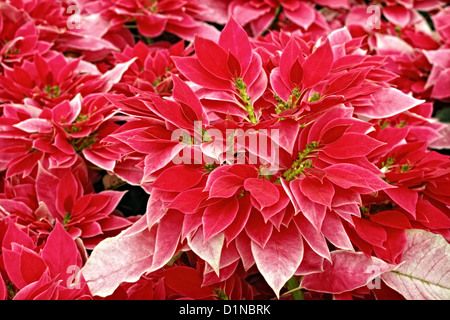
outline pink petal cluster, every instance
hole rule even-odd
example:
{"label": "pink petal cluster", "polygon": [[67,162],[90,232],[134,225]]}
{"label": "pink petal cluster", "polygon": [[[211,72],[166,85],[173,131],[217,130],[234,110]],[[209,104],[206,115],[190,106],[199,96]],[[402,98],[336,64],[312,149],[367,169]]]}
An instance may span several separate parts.
{"label": "pink petal cluster", "polygon": [[[450,56],[449,7],[440,1],[426,0],[368,2],[356,0],[250,0],[177,0],[77,1],[74,5],[64,2],[27,0],[0,3],[0,299],[148,299],[152,300],[207,299],[403,299],[402,294],[385,284],[374,288],[370,284],[374,277],[393,271],[403,263],[408,229],[420,229],[440,236],[450,243],[450,158],[450,125],[436,117],[447,112],[450,99]],[[146,207],[136,214],[138,200],[132,198],[137,188]]]}

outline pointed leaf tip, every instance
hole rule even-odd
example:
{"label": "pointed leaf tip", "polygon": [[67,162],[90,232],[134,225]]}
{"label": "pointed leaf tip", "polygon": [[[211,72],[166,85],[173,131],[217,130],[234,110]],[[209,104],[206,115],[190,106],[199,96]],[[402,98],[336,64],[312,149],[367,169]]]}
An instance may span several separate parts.
{"label": "pointed leaf tip", "polygon": [[263,248],[252,241],[251,248],[257,267],[270,287],[274,290],[275,294],[279,297],[280,290],[285,284],[294,274],[301,262],[303,257],[303,242],[300,232],[292,223],[289,228],[282,227],[280,231],[274,230],[271,236]]}
{"label": "pointed leaf tip", "polygon": [[401,294],[408,300],[450,300],[450,245],[441,235],[422,230],[412,229],[406,230],[407,244],[404,250],[402,259],[403,263],[395,270],[382,274],[381,278],[387,285]]}

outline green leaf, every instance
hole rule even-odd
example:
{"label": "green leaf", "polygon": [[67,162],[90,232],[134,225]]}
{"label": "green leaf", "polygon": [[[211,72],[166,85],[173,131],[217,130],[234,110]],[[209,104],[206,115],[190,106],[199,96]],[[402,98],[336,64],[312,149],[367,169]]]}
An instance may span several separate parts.
{"label": "green leaf", "polygon": [[441,122],[450,122],[450,107],[446,106],[443,107],[443,108],[438,111],[437,110],[436,116],[440,121]]}

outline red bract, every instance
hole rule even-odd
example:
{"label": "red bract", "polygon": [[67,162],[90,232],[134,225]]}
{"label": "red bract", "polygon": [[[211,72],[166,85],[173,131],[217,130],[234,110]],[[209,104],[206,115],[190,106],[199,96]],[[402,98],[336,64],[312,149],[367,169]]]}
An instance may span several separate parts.
{"label": "red bract", "polygon": [[8,219],[6,231],[3,235],[1,258],[5,273],[11,299],[22,300],[66,300],[90,298],[91,294],[85,282],[79,278],[79,271],[82,264],[82,257],[76,244],[60,223],[56,223],[54,230],[50,233],[44,245],[37,245],[35,241],[15,225],[13,220]]}
{"label": "red bract", "polygon": [[[440,231],[440,226],[448,226],[450,222],[447,212],[448,199],[439,194],[441,190],[446,190],[445,185],[449,178],[449,172],[446,165],[448,158],[435,152],[427,152],[425,143],[417,142],[398,146],[389,151],[376,162],[383,173],[387,182],[396,187],[376,195],[364,196],[361,209],[362,213],[361,219],[353,218],[352,226],[348,231],[350,238],[360,249],[369,254],[373,253],[384,260],[393,263],[400,263],[403,250],[406,244],[405,229],[419,229],[432,230],[436,233],[440,233],[448,239],[447,227]],[[390,130],[391,136],[397,135],[397,139],[401,138],[403,134],[398,135],[394,130]],[[393,138],[391,144],[395,143]],[[426,165],[432,163],[432,166]]]}
{"label": "red bract", "polygon": [[[432,103],[424,103],[420,105],[400,114],[388,118],[382,119],[372,120],[373,124],[377,124],[376,129],[378,139],[388,142],[387,148],[392,147],[396,143],[400,142],[401,139],[405,139],[409,142],[415,142],[420,141],[427,142],[428,145],[438,144],[445,137],[446,131],[446,125],[437,121],[432,116],[433,110]],[[375,133],[371,133],[372,137]]]}
{"label": "red bract", "polygon": [[[419,101],[401,93],[396,89],[387,87],[387,83],[396,77],[382,68],[385,59],[379,57],[365,56],[359,53],[359,39],[352,39],[347,29],[340,29],[331,33],[323,43],[315,48],[311,48],[305,43],[294,38],[289,40],[280,57],[279,67],[273,69],[270,76],[272,87],[277,97],[278,103],[277,111],[281,116],[293,114],[306,117],[307,122],[312,117],[339,103],[355,107],[355,114],[372,118],[383,118],[411,108],[420,103]],[[319,73],[315,68],[320,63]]]}
{"label": "red bract", "polygon": [[50,25],[60,27],[64,27],[66,23],[64,16],[66,16],[66,4],[61,5],[49,0],[38,1],[36,0],[29,0],[25,1],[13,1],[13,4],[10,4],[9,8],[14,8],[10,10],[20,10],[27,18],[36,21],[40,25]]}
{"label": "red bract", "polygon": [[25,61],[20,65],[15,65],[12,67],[5,67],[4,74],[0,75],[0,83],[2,86],[0,93],[0,99],[4,102],[21,103],[25,102],[42,108],[46,106],[50,108],[65,100],[71,100],[78,94],[85,96],[92,93],[109,91],[113,84],[119,81],[123,73],[132,61],[115,66],[115,68],[103,74],[100,73],[94,65],[85,62],[79,59],[67,59],[61,54],[54,52],[47,57],[44,57],[38,54],[35,55],[33,63],[29,61]]}
{"label": "red bract", "polygon": [[[219,276],[218,280],[226,280],[226,268],[236,268],[239,258],[248,270],[254,263],[277,294],[286,281],[295,273],[302,274],[303,251],[290,250],[294,247],[302,248],[305,240],[309,257],[316,255],[329,259],[329,253],[323,234],[315,235],[325,224],[324,231],[336,245],[347,248],[351,246],[335,213],[348,220],[351,214],[359,216],[360,194],[376,192],[391,187],[378,177],[365,156],[384,144],[364,134],[371,125],[350,117],[352,109],[336,108],[318,119],[316,123],[302,130],[300,135],[299,146],[295,147],[298,156],[291,168],[287,168],[279,178],[288,183],[266,180],[255,166],[235,164],[222,166],[208,165],[176,165],[160,171],[150,186],[151,196],[147,212],[149,227],[158,227],[155,237],[163,239],[175,238],[186,239],[189,247],[207,263]],[[155,261],[165,261],[176,252],[177,244],[172,242],[171,247],[155,245],[152,270],[157,270],[161,265]],[[354,143],[350,149],[346,141],[360,139],[362,143]],[[178,221],[177,231],[163,225],[174,223]],[[331,229],[341,229],[340,235],[328,234]],[[325,221],[327,208],[335,212]],[[315,270],[320,270],[320,262]],[[357,186],[352,191],[351,186]],[[170,209],[165,212],[164,207]],[[364,169],[358,166],[369,167]]]}
{"label": "red bract", "polygon": [[[378,55],[388,57],[388,68],[400,76],[394,83],[406,93],[411,92],[417,97],[445,99],[446,91],[446,85],[440,86],[446,82],[444,72],[437,88],[433,90],[434,79],[441,74],[442,65],[431,68],[430,64],[435,64],[431,58],[446,36],[441,39],[435,35],[424,18],[417,10],[433,12],[443,5],[437,1],[426,1],[418,3],[401,4],[393,3],[383,8],[377,7],[391,23],[386,23],[377,16],[372,15],[371,20],[379,25],[373,25],[367,20],[369,9],[365,7],[358,7],[351,10],[345,22],[350,31],[355,35],[369,34],[368,44],[376,50]],[[440,17],[445,16],[445,10],[432,17]],[[423,50],[431,50],[430,56]]]}
{"label": "red bract", "polygon": [[20,27],[15,33],[13,37],[4,39],[5,43],[0,52],[0,61],[7,65],[14,63],[19,64],[25,59],[32,58],[36,53],[43,55],[51,49],[52,44],[48,42],[40,40],[38,36],[38,31],[33,22],[28,22]]}
{"label": "red bract", "polygon": [[[23,24],[29,27],[20,28],[19,35],[29,40],[26,45],[22,44],[22,38],[17,38],[12,42],[5,46],[5,50],[10,49],[5,53],[9,60],[17,56],[23,55],[34,45],[38,44],[37,48],[40,53],[44,48],[51,47],[55,50],[83,54],[86,61],[93,61],[103,58],[113,50],[117,50],[133,40],[131,33],[125,29],[114,28],[116,34],[112,37],[110,31],[114,26],[103,19],[97,14],[87,11],[78,4],[58,3],[51,1],[31,1],[15,1],[11,3],[2,3],[0,10],[5,27],[2,33],[9,40],[13,40],[12,31]],[[31,29],[29,25],[33,25],[35,30]]]}
{"label": "red bract", "polygon": [[[123,162],[119,164],[121,172],[115,171],[119,176],[132,183],[140,183],[144,185],[155,179],[155,172],[165,167],[170,166],[176,157],[181,160],[177,155],[181,152],[186,152],[190,154],[191,149],[199,149],[191,142],[191,137],[202,140],[202,133],[195,132],[195,130],[202,130],[201,124],[198,128],[193,125],[197,122],[208,121],[197,98],[190,88],[178,78],[174,76],[173,100],[166,100],[154,93],[149,93],[134,89],[132,90],[139,93],[139,98],[135,97],[125,98],[111,95],[107,98],[114,103],[121,112],[140,119],[139,121],[130,121],[108,136],[102,142],[120,151],[122,161],[130,161],[137,164],[140,172],[127,172]],[[202,156],[200,162],[204,161]],[[182,136],[186,136],[185,141]]]}
{"label": "red bract", "polygon": [[184,47],[184,43],[181,41],[176,44],[169,47],[160,44],[152,46],[148,46],[139,41],[133,48],[127,47],[120,53],[114,53],[117,63],[126,62],[131,60],[136,57],[137,58],[124,74],[122,80],[114,86],[114,89],[126,95],[132,94],[128,86],[132,86],[142,90],[154,92],[165,96],[169,96],[173,86],[171,77],[173,73],[178,73],[170,56],[186,56],[190,50]]}
{"label": "red bract", "polygon": [[204,0],[49,1],[23,0],[0,4],[0,299],[140,299],[144,300],[359,299],[448,298],[448,270],[443,259],[448,255],[450,236],[449,160],[450,128],[444,121],[448,116],[449,27],[447,6],[442,1],[272,0]]}
{"label": "red bract", "polygon": [[[229,5],[229,11],[230,15],[234,16],[239,24],[243,26],[249,25],[254,36],[258,36],[271,27],[280,25],[284,28],[289,28],[290,25],[294,25],[293,29],[301,27],[303,30],[314,31],[318,29],[322,31],[328,29],[327,22],[320,13],[313,7],[315,6],[308,1],[249,1],[233,0]],[[330,1],[313,1],[320,5],[335,7],[347,6],[342,1],[337,3]]]}
{"label": "red bract", "polygon": [[[332,208],[333,195],[336,195],[336,212],[340,215],[340,206],[344,205],[342,209],[344,219],[349,218],[348,212],[359,215],[358,203],[360,194],[370,193],[390,187],[378,177],[381,173],[374,169],[366,157],[372,152],[384,144],[364,134],[369,128],[367,123],[348,117],[350,110],[340,108],[331,110],[318,119],[315,123],[301,132],[298,142],[298,157],[292,159],[293,163],[291,167],[283,173],[283,178],[289,183],[292,195],[297,200],[293,203],[305,213],[310,212],[317,212],[309,218],[318,231],[327,208]],[[306,206],[310,207],[314,204],[315,210],[307,209]],[[341,188],[347,189],[344,193]]]}
{"label": "red bract", "polygon": [[448,7],[444,7],[441,11],[436,14],[432,16],[432,19],[436,29],[440,36],[443,41],[447,44],[448,44],[450,39],[450,35],[448,27],[448,20],[447,18],[450,12]]}
{"label": "red bract", "polygon": [[440,49],[432,51],[425,51],[425,55],[430,63],[432,64],[432,68],[431,73],[426,84],[426,87],[433,87],[431,94],[431,97],[437,99],[447,101],[450,96],[450,91],[449,87],[450,81],[450,61],[448,57],[450,53],[450,49]]}
{"label": "red bract", "polygon": [[377,34],[375,48],[377,54],[388,57],[386,67],[399,76],[398,78],[393,81],[404,93],[413,92],[416,97],[425,98],[430,97],[431,91],[426,83],[431,70],[431,65],[430,65],[421,49],[412,47],[406,42],[392,35],[387,35]]}
{"label": "red bract", "polygon": [[134,0],[129,0],[118,3],[110,0],[98,0],[98,5],[100,6],[102,15],[109,20],[121,20],[125,22],[135,19],[139,33],[144,36],[153,38],[161,35],[164,31],[172,33],[183,39],[192,40],[196,34],[210,38],[216,38],[218,33],[216,29],[203,21],[209,21],[208,14],[208,8],[196,0],[178,1],[164,0],[160,1]]}
{"label": "red bract", "polygon": [[233,274],[228,280],[210,285],[205,285],[203,279],[204,262],[195,257],[194,266],[186,265],[180,262],[177,264],[169,266],[163,270],[157,271],[144,276],[134,283],[125,283],[116,289],[113,294],[109,295],[106,299],[149,300],[253,300],[254,292],[252,288],[243,278],[242,272]]}
{"label": "red bract", "polygon": [[74,239],[79,237],[83,238],[87,247],[91,248],[108,233],[113,233],[132,224],[114,210],[123,196],[123,192],[111,191],[104,191],[94,194],[85,164],[80,159],[71,167],[73,172],[67,172],[63,169],[47,169],[39,164],[35,174],[26,178],[12,178],[5,182],[5,189],[0,199],[3,209],[7,214],[18,218],[18,222],[39,236],[44,238],[57,222],[62,224]]}
{"label": "red bract", "polygon": [[[303,275],[322,270],[324,259],[332,260],[328,243],[345,250],[353,250],[352,240],[361,247],[361,241],[353,236],[353,231],[377,247],[376,254],[390,261],[399,261],[403,247],[401,233],[391,232],[390,242],[399,240],[400,245],[385,254],[386,231],[361,218],[362,196],[370,197],[377,193],[399,194],[398,187],[384,182],[384,172],[370,163],[370,156],[386,150],[386,137],[374,138],[372,124],[354,117],[382,119],[395,116],[418,105],[421,101],[388,86],[395,76],[383,68],[384,58],[365,56],[359,48],[361,40],[352,38],[346,29],[337,30],[316,45],[281,33],[276,43],[255,42],[251,44],[245,31],[231,18],[223,30],[217,43],[199,36],[194,39],[195,56],[174,58],[176,67],[193,83],[199,102],[189,87],[176,78],[173,96],[175,103],[139,91],[139,98],[120,99],[111,97],[120,110],[145,121],[130,121],[105,141],[112,143],[124,142],[135,151],[123,154],[146,153],[143,163],[145,187],[151,194],[146,215],[147,223],[156,242],[147,244],[145,259],[151,259],[146,272],[157,271],[185,244],[207,264],[203,274],[204,283],[225,281],[241,263],[246,270],[255,265],[277,296],[288,279],[295,275]],[[278,140],[280,156],[276,171],[270,176],[264,176],[261,162],[251,162],[251,153],[260,154],[251,144],[232,145],[232,150],[224,146],[240,136],[239,130],[281,128],[285,125],[291,135],[289,143],[287,135]],[[93,288],[102,294],[111,293],[120,282],[140,276],[145,265],[138,263],[140,272],[119,276],[120,265],[111,265],[107,274],[96,269],[96,263],[117,247],[120,237],[97,248],[98,257],[84,269],[90,279],[102,279],[103,289],[96,280]],[[276,100],[264,97],[268,89],[265,81],[268,71]],[[193,152],[183,153],[180,163],[171,164],[175,154],[188,149],[201,154],[200,162]],[[168,128],[185,130],[179,140],[169,136]],[[201,120],[206,122],[199,137],[192,122]],[[259,106],[276,107],[272,114],[263,111]],[[140,256],[123,257],[140,262],[145,258]],[[204,163],[204,155],[212,156],[213,163]],[[408,133],[405,129],[397,136],[403,139]],[[143,231],[139,231],[132,236],[135,242]],[[275,46],[281,47],[281,55],[276,51]],[[227,129],[234,133],[231,137],[226,134]],[[262,138],[260,130],[254,137]],[[252,45],[260,50],[252,52]],[[233,151],[224,156],[224,150]],[[245,162],[235,164],[240,158]]]}
{"label": "red bract", "polygon": [[194,39],[195,56],[183,58],[173,57],[175,64],[182,74],[196,84],[202,87],[197,93],[199,97],[205,100],[204,105],[208,109],[222,117],[226,114],[246,118],[249,122],[258,123],[258,116],[254,107],[255,102],[260,98],[266,88],[267,78],[262,66],[261,57],[253,51],[247,33],[231,18],[220,35],[218,43],[199,37]]}
{"label": "red bract", "polygon": [[42,161],[52,168],[69,168],[77,161],[81,154],[92,163],[107,170],[111,170],[114,166],[114,161],[119,159],[115,154],[115,150],[102,145],[99,141],[117,127],[112,121],[107,121],[118,111],[101,96],[92,95],[82,100],[80,93],[75,98],[70,101],[65,100],[56,105],[51,109],[47,108],[41,109],[28,105],[17,105],[9,104],[4,106],[4,113],[1,119],[4,133],[2,142],[4,150],[2,157],[2,166],[7,169],[7,177],[17,174],[29,175],[35,167],[38,161]]}
{"label": "red bract", "polygon": [[383,14],[389,21],[395,25],[404,26],[412,22],[417,14],[417,11],[430,11],[438,9],[442,6],[442,2],[438,1],[420,0],[416,0],[409,3],[395,4],[390,1],[386,1],[387,6],[383,10]]}
{"label": "red bract", "polygon": [[[420,221],[425,221],[432,223],[435,219],[439,220],[438,216],[442,215],[442,222],[444,226],[448,223],[446,217],[444,206],[448,204],[448,199],[445,197],[441,197],[441,190],[445,190],[444,186],[449,177],[449,172],[446,164],[448,158],[436,152],[427,152],[425,148],[426,144],[418,142],[405,145],[401,145],[388,152],[381,162],[380,166],[385,173],[386,179],[392,184],[399,187],[395,190],[386,190],[387,194],[394,202]],[[424,200],[433,202],[441,209],[422,211],[425,207],[421,205],[420,215],[430,215],[430,217],[423,220],[416,213],[418,202],[423,203]],[[434,218],[434,214],[439,215]]]}

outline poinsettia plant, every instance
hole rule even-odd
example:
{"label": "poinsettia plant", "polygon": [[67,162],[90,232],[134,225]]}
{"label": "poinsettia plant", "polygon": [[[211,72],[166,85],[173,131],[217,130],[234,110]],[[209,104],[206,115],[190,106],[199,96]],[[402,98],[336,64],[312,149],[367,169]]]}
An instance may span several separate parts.
{"label": "poinsettia plant", "polygon": [[0,2],[0,299],[187,300],[450,299],[450,161],[450,120],[444,118],[450,108],[450,38],[448,21],[450,9],[443,1],[282,0],[276,1],[205,0],[51,1],[28,0]]}

